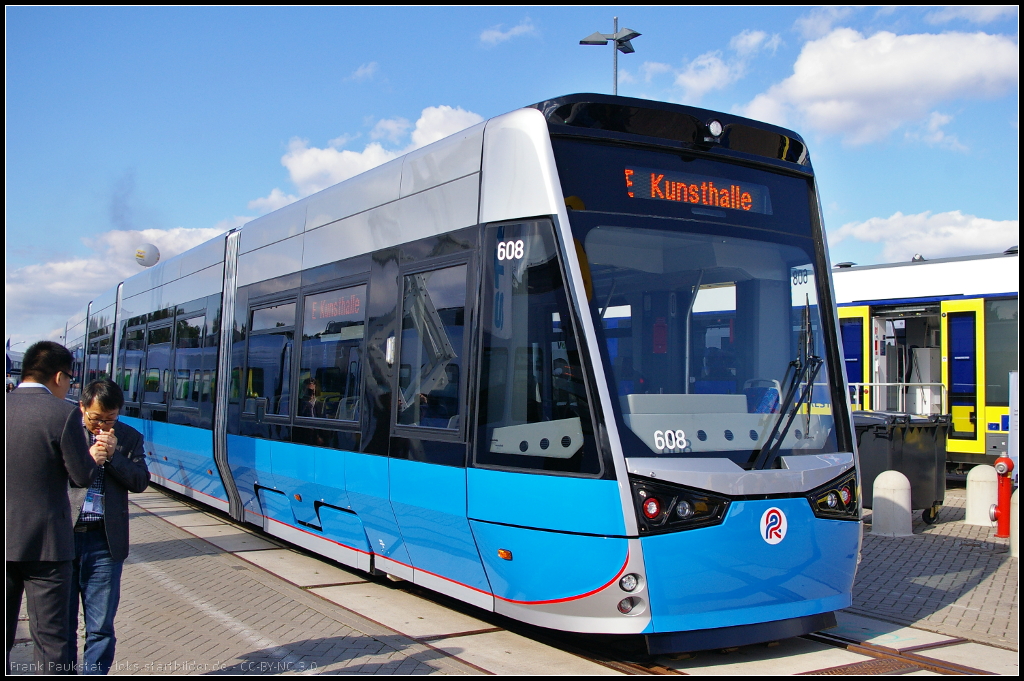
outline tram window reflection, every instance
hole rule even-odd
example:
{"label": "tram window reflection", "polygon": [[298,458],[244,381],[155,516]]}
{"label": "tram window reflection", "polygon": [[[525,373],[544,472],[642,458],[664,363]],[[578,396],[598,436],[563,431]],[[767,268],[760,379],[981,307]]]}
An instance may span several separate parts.
{"label": "tram window reflection", "polygon": [[398,424],[405,425],[452,429],[459,429],[461,368],[465,320],[467,265],[457,266],[404,276],[403,315],[399,371]]}
{"label": "tram window reflection", "polygon": [[298,417],[347,421],[358,421],[360,380],[365,330],[366,285],[330,290],[305,296],[304,303],[299,380],[299,395],[296,413]]}
{"label": "tram window reflection", "polygon": [[122,342],[122,348],[119,371],[120,377],[119,385],[124,392],[126,402],[133,403],[139,401],[139,385],[143,360],[145,353],[145,330],[141,328],[127,329]]}
{"label": "tram window reflection", "polygon": [[[818,313],[815,272],[808,253],[798,246],[664,230],[597,226],[587,234],[585,249],[593,282],[593,314],[599,321],[611,382],[625,430],[632,431],[631,456],[705,456],[716,451],[746,465],[766,441],[777,422],[791,422],[781,448],[792,455],[836,450],[827,372],[817,361],[825,358],[824,338]],[[788,393],[807,398],[786,403]]]}
{"label": "tram window reflection", "polygon": [[165,391],[170,387],[168,384],[172,329],[169,325],[149,330],[146,354],[146,369],[143,402],[161,404],[165,402]]}
{"label": "tram window reflection", "polygon": [[181,407],[198,407],[198,395],[192,397],[192,373],[197,372],[202,368],[203,356],[202,346],[205,317],[200,316],[189,319],[177,321],[176,326],[174,366],[175,364],[175,383],[172,401],[172,406]]}
{"label": "tram window reflection", "polygon": [[252,335],[249,340],[247,360],[248,369],[244,387],[246,399],[244,412],[255,413],[258,399],[267,399],[266,414],[286,416],[290,415],[291,397],[291,370],[296,304],[292,302],[252,310],[251,318]]}
{"label": "tram window reflection", "polygon": [[478,439],[475,454],[476,464],[506,468],[596,475],[602,471],[597,453],[588,393],[551,225],[543,221],[490,228],[485,244],[484,296],[481,316],[484,326],[480,383]]}

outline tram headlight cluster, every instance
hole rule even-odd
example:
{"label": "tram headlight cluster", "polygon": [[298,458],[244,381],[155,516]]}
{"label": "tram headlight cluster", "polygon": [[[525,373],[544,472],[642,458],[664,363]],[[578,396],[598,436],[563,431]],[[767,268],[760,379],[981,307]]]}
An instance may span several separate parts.
{"label": "tram headlight cluster", "polygon": [[815,515],[822,518],[850,520],[859,520],[859,492],[855,468],[847,472],[826,484],[809,492],[807,498]]}
{"label": "tram headlight cluster", "polygon": [[672,484],[631,475],[630,480],[637,511],[638,523],[641,535],[657,534],[717,525],[723,521],[730,502],[728,498]]}
{"label": "tram headlight cluster", "polygon": [[636,590],[640,584],[640,576],[636,574],[631,573],[623,576],[619,581],[620,588],[624,591],[628,592],[632,592]]}

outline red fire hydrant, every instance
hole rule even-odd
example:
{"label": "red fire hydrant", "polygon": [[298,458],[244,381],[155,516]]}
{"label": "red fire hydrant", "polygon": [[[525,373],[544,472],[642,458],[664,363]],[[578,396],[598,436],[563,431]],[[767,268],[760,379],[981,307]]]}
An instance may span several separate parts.
{"label": "red fire hydrant", "polygon": [[1011,474],[1013,470],[1013,460],[1007,457],[1000,457],[995,462],[994,467],[998,477],[998,490],[997,503],[990,508],[990,518],[997,523],[995,538],[1008,538],[1010,534],[1010,510],[1013,487]]}

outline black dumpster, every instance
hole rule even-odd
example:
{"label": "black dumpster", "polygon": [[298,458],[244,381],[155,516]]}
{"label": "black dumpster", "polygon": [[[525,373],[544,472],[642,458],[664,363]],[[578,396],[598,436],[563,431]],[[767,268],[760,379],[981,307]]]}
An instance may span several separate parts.
{"label": "black dumpster", "polygon": [[926,523],[934,523],[939,509],[944,502],[945,486],[945,443],[949,421],[946,415],[919,416],[900,413],[869,411],[854,411],[853,415],[859,453],[863,507],[872,508],[874,479],[885,470],[897,470],[907,477],[911,486],[911,504],[913,509],[923,511],[922,517]]}

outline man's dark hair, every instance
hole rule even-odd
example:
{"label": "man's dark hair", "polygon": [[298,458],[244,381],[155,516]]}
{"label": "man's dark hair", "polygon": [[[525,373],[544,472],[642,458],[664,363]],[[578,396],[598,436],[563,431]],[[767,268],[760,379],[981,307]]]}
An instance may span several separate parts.
{"label": "man's dark hair", "polygon": [[71,376],[74,360],[72,353],[66,348],[58,343],[51,341],[39,341],[28,348],[23,356],[22,365],[23,380],[32,380],[45,384],[59,372],[63,372]]}
{"label": "man's dark hair", "polygon": [[121,388],[115,383],[108,379],[97,379],[87,384],[81,393],[81,404],[87,408],[96,403],[105,411],[120,410],[124,404],[124,397]]}

